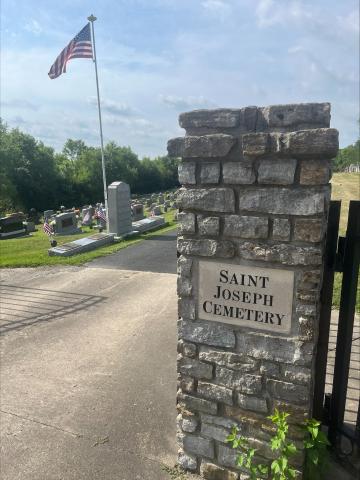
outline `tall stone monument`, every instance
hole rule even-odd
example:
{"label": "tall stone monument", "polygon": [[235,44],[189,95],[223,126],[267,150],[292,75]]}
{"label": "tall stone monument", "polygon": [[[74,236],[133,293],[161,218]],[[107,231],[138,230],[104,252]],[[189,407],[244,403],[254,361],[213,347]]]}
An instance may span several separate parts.
{"label": "tall stone monument", "polygon": [[109,221],[109,233],[113,233],[118,237],[122,236],[132,231],[131,206],[130,193],[130,189],[129,185],[123,182],[114,182],[108,186],[108,199]]}
{"label": "tall stone monument", "polygon": [[[178,240],[179,352],[178,366],[179,386],[177,401],[178,416],[179,463],[186,469],[198,472],[206,479],[229,480],[247,478],[235,464],[236,453],[225,440],[234,423],[257,451],[256,455],[265,462],[271,460],[273,454],[267,444],[271,431],[267,416],[277,408],[291,413],[290,422],[294,424],[311,415],[315,354],[318,330],[319,304],[326,225],[330,198],[330,161],[338,152],[338,132],[330,127],[330,104],[322,103],[194,111],[180,115],[180,126],[186,130],[186,137],[169,140],[168,151],[171,156],[182,157],[179,169],[179,180],[183,186],[178,196],[180,229]],[[291,425],[290,438],[299,439],[299,432]],[[297,468],[301,473],[303,458],[301,454],[296,457]]]}

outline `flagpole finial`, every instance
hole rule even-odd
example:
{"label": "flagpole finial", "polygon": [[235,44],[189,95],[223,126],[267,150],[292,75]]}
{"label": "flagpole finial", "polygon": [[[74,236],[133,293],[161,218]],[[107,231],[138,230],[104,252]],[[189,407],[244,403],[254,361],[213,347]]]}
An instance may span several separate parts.
{"label": "flagpole finial", "polygon": [[87,19],[91,22],[93,22],[97,20],[97,16],[96,18],[92,13]]}

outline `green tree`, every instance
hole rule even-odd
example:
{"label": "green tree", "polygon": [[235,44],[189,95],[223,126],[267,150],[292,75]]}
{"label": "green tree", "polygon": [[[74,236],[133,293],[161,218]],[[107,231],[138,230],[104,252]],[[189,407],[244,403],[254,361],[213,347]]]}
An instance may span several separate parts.
{"label": "green tree", "polygon": [[159,170],[154,162],[149,158],[146,157],[141,160],[139,170],[139,175],[136,182],[134,186],[134,192],[141,193],[150,193],[161,190],[161,176]]}
{"label": "green tree", "polygon": [[114,142],[109,142],[106,146],[104,151],[107,179],[108,183],[119,180],[126,182],[132,187],[136,184],[136,180],[138,176],[140,163],[137,155],[132,151],[130,147],[120,147]]}
{"label": "green tree", "polygon": [[166,190],[175,186],[178,186],[178,161],[175,157],[164,156],[162,157],[156,157],[153,161],[160,174],[161,190]]}
{"label": "green tree", "polygon": [[81,154],[88,148],[82,140],[75,140],[69,139],[65,142],[62,153],[70,160],[75,161],[76,161]]}
{"label": "green tree", "polygon": [[[0,152],[1,156],[0,171],[0,208],[3,213],[13,210],[28,210],[33,207],[40,211],[52,208],[58,208],[61,204],[70,207],[75,206],[80,207],[85,204],[101,201],[103,197],[101,154],[100,148],[89,147],[81,140],[67,139],[61,153],[54,153],[54,150],[17,129],[10,130],[0,119]],[[152,159],[146,157],[140,160],[130,147],[119,146],[114,142],[110,142],[105,146],[104,153],[108,185],[114,181],[123,181],[129,184],[133,193],[148,193],[164,190],[178,186],[177,173],[177,160],[166,156]]]}
{"label": "green tree", "polygon": [[336,172],[343,171],[348,166],[352,164],[360,164],[360,140],[356,140],[355,144],[351,145],[339,150],[338,154],[334,161],[334,171]]}
{"label": "green tree", "polygon": [[45,146],[42,142],[38,142],[31,135],[25,134],[16,129],[8,130],[7,126],[1,123],[1,131],[0,154],[2,159],[0,173],[1,183],[4,187],[1,192],[0,201],[3,209],[20,209],[27,210],[32,207],[41,210],[44,205],[55,206],[57,195],[57,188],[59,180],[58,172],[56,167],[53,149]]}

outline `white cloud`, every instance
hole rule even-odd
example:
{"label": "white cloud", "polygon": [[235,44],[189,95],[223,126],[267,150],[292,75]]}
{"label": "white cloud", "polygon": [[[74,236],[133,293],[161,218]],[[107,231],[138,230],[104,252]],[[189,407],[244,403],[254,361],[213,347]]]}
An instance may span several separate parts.
{"label": "white cloud", "polygon": [[195,96],[182,97],[174,95],[168,95],[160,94],[159,97],[160,102],[176,109],[202,108],[206,108],[213,107],[214,103],[208,100],[202,96],[195,97]]}
{"label": "white cloud", "polygon": [[279,21],[279,11],[274,12],[275,4],[274,0],[260,0],[256,8],[256,15],[258,26],[261,27],[272,25]]}
{"label": "white cloud", "polygon": [[354,10],[344,15],[335,15],[332,8],[325,9],[313,2],[302,0],[258,0],[255,12],[257,24],[259,28],[268,28],[276,26],[281,26],[286,28],[295,27],[300,31],[309,33],[318,40],[324,38],[331,43],[335,38],[355,40],[354,35],[359,34],[359,22],[358,20],[359,12]]}
{"label": "white cloud", "polygon": [[333,87],[343,88],[347,86],[356,86],[358,79],[356,76],[355,71],[350,70],[342,70],[338,68],[336,64],[328,59],[324,62],[320,57],[319,59],[317,52],[306,48],[298,45],[288,49],[288,53],[291,55],[298,55],[302,57],[307,68],[303,69],[302,68],[303,74],[308,75],[308,71],[322,78],[322,84],[328,83],[331,80]]}
{"label": "white cloud", "polygon": [[[135,110],[131,108],[131,107],[124,103],[115,102],[107,99],[101,99],[101,110],[109,113],[116,116],[123,116],[127,117],[135,114]],[[97,105],[97,97],[94,96],[89,98],[88,100],[91,105]]]}
{"label": "white cloud", "polygon": [[27,110],[31,110],[35,111],[39,109],[39,105],[29,101],[25,99],[10,99],[12,100],[1,101],[1,104],[5,107],[12,109],[14,108],[17,109],[19,108]]}
{"label": "white cloud", "polygon": [[10,119],[10,122],[18,126],[23,126],[27,124],[28,123],[22,116],[18,115]]}
{"label": "white cloud", "polygon": [[210,14],[219,18],[223,21],[230,15],[231,11],[231,7],[229,3],[222,0],[206,0],[201,3],[201,4],[204,9]]}
{"label": "white cloud", "polygon": [[359,34],[360,27],[359,22],[359,11],[354,10],[348,14],[343,16],[338,16],[337,18],[337,22],[340,28],[344,31],[355,34]]}
{"label": "white cloud", "polygon": [[257,22],[259,27],[269,27],[278,24],[285,24],[289,22],[296,22],[298,23],[312,18],[312,10],[310,6],[306,6],[302,3],[296,0],[260,0],[256,8],[256,12]]}
{"label": "white cloud", "polygon": [[35,35],[40,35],[43,31],[42,27],[41,26],[37,20],[33,19],[31,19],[25,26],[24,28],[29,32],[34,34]]}
{"label": "white cloud", "polygon": [[154,68],[158,69],[168,67],[171,63],[167,55],[162,52],[156,54],[150,51],[147,51],[146,48],[140,49],[127,45],[116,43],[109,41],[107,42],[103,41],[97,50],[97,54],[99,61],[108,68],[115,68],[123,66],[129,67],[134,69],[139,68]]}
{"label": "white cloud", "polygon": [[305,51],[304,50],[304,47],[300,45],[296,45],[292,47],[289,47],[288,49],[288,53],[291,54],[295,54],[301,52]]}

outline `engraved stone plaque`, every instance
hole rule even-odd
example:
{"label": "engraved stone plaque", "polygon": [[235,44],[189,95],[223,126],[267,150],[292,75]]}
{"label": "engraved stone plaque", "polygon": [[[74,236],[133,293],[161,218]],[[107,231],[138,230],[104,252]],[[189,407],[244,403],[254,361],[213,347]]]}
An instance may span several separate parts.
{"label": "engraved stone plaque", "polygon": [[200,319],[209,320],[271,332],[290,333],[293,300],[294,272],[289,270],[237,265],[199,260],[199,291],[198,310]]}

